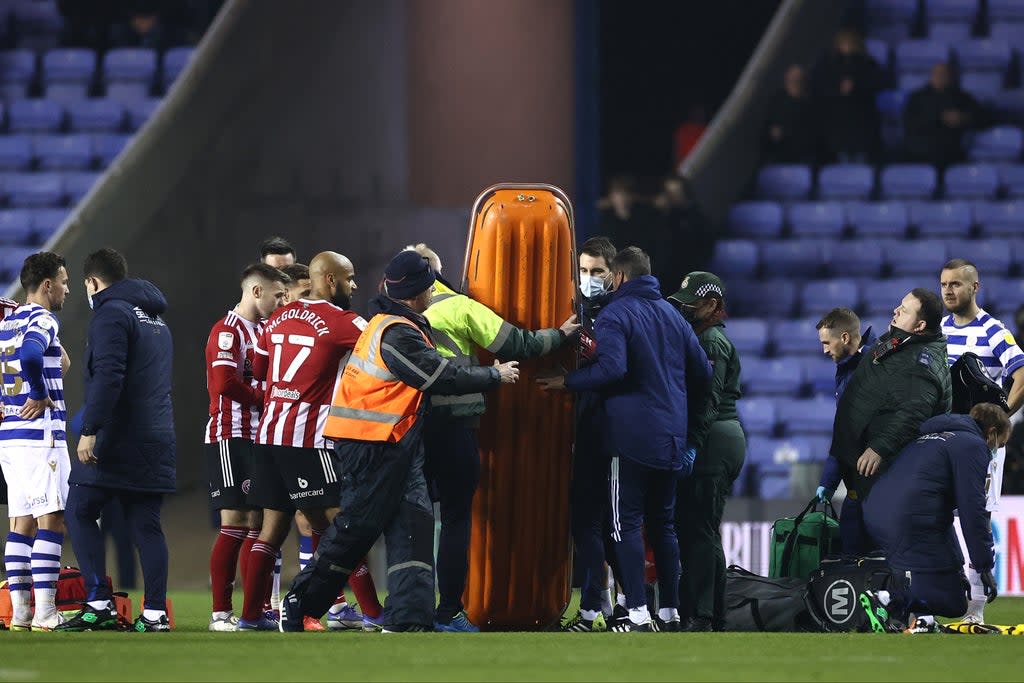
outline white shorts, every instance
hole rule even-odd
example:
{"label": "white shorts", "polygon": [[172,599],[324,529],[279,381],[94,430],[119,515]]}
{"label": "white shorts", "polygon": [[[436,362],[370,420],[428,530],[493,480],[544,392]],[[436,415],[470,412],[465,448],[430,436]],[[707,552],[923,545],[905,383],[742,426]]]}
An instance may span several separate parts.
{"label": "white shorts", "polygon": [[64,510],[69,490],[70,459],[66,446],[46,447],[0,446],[0,466],[8,486],[8,517],[30,516],[37,518],[46,514]]}
{"label": "white shorts", "polygon": [[988,476],[986,480],[986,511],[991,512],[997,511],[999,507],[1006,454],[1006,449],[1003,447],[998,449],[995,457],[990,461]]}

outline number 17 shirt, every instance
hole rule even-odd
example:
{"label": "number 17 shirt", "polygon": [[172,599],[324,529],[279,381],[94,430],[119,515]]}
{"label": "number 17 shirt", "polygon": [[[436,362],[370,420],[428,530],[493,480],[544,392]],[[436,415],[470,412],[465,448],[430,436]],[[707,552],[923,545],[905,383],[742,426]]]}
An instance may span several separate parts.
{"label": "number 17 shirt", "polygon": [[267,320],[255,350],[253,373],[255,379],[267,381],[263,411],[255,440],[256,444],[306,448],[326,448],[323,432],[330,405],[348,357],[367,323],[362,317],[326,301],[301,299],[278,310]]}

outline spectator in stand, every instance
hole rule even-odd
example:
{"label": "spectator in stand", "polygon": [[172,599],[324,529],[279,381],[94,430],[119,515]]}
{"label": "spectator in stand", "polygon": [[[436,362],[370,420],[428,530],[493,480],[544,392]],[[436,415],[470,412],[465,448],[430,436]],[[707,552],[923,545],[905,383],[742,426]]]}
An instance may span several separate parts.
{"label": "spectator in stand", "polygon": [[685,177],[672,175],[664,179],[661,193],[654,199],[654,206],[660,212],[661,228],[653,236],[649,247],[661,256],[653,264],[653,274],[659,281],[663,294],[674,292],[676,288],[673,284],[684,274],[707,267],[712,255],[715,241],[715,233],[710,222],[694,199],[689,179]]}
{"label": "spectator in stand", "polygon": [[111,27],[111,38],[115,47],[151,48],[162,51],[174,45],[182,44],[184,37],[184,27],[188,20],[186,3],[164,0],[127,0],[123,5],[123,9],[118,22]]}
{"label": "spectator in stand", "polygon": [[674,136],[673,168],[679,171],[681,164],[697,144],[707,128],[708,118],[705,106],[700,103],[692,105],[689,110],[687,119],[676,128]]}
{"label": "spectator in stand", "polygon": [[817,106],[810,96],[806,73],[803,67],[794,64],[787,68],[783,81],[783,88],[772,98],[766,117],[763,145],[763,156],[768,163],[796,163],[811,164],[817,160],[819,131]]}
{"label": "spectator in stand", "polygon": [[613,243],[634,244],[651,253],[658,246],[652,243],[660,231],[660,227],[657,215],[651,206],[636,196],[634,179],[627,176],[617,176],[609,182],[608,195],[598,203],[600,211],[598,233],[608,237]]}
{"label": "spectator in stand", "polygon": [[928,84],[913,92],[909,98],[904,112],[905,144],[907,160],[928,163],[941,167],[964,160],[962,144],[964,133],[983,124],[985,113],[979,102],[956,83],[953,72],[948,64],[940,63],[933,66]]}
{"label": "spectator in stand", "polygon": [[866,53],[862,37],[857,31],[847,28],[839,31],[835,37],[833,50],[819,64],[816,76],[815,96],[820,105],[823,140],[828,159],[846,163],[863,163],[877,158],[880,151],[880,121],[875,105],[876,94],[883,86],[884,77],[879,65]]}

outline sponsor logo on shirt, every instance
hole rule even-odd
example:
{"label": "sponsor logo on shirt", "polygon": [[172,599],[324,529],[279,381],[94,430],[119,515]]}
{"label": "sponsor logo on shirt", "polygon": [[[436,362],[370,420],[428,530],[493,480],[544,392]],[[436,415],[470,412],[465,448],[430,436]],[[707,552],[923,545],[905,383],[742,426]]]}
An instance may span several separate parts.
{"label": "sponsor logo on shirt", "polygon": [[294,389],[284,389],[277,387],[273,387],[271,394],[271,398],[282,398],[290,400],[298,400],[301,395],[299,391]]}

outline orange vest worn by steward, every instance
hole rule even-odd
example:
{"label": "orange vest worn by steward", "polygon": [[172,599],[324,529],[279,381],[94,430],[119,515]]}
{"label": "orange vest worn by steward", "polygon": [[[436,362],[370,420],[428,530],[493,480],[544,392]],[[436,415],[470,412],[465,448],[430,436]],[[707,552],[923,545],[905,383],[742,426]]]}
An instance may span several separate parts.
{"label": "orange vest worn by steward", "polygon": [[399,380],[387,367],[382,357],[381,348],[384,333],[391,325],[402,324],[414,327],[423,337],[428,346],[435,347],[428,336],[405,317],[377,313],[360,336],[351,354],[332,402],[324,432],[325,438],[397,443],[415,424],[424,395],[421,391]]}

